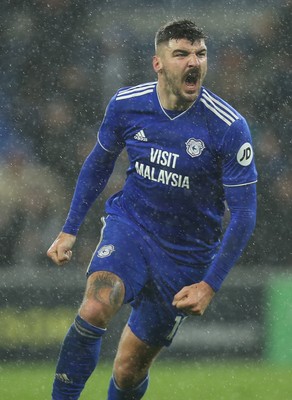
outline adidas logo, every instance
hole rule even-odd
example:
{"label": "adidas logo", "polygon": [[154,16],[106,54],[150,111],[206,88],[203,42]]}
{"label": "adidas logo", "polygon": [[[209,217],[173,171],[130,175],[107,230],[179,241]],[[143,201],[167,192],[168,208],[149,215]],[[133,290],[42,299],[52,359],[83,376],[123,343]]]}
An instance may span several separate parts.
{"label": "adidas logo", "polygon": [[55,378],[67,384],[70,384],[74,382],[72,380],[68,378],[67,374],[63,373],[57,373],[55,376]]}
{"label": "adidas logo", "polygon": [[146,137],[144,132],[143,129],[139,131],[139,132],[134,135],[134,139],[141,141],[145,141],[146,142],[148,141],[147,137]]}

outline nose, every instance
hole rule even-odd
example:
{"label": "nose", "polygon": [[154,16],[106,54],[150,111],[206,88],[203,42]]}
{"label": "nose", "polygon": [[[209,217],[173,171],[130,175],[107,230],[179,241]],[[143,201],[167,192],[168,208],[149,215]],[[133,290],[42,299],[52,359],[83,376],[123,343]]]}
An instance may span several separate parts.
{"label": "nose", "polygon": [[190,54],[188,62],[188,66],[193,67],[195,67],[199,65],[199,60],[196,54]]}

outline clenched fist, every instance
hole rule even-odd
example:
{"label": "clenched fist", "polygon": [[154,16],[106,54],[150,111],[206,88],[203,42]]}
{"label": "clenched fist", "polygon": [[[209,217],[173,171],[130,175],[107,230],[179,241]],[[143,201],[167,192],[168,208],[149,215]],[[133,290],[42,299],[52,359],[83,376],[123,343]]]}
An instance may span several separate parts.
{"label": "clenched fist", "polygon": [[47,252],[47,256],[53,260],[57,265],[62,265],[70,261],[72,256],[72,249],[74,245],[76,240],[76,236],[67,233],[61,232],[57,237]]}
{"label": "clenched fist", "polygon": [[212,299],[215,293],[213,289],[206,283],[206,282],[202,281],[200,282],[183,288],[175,295],[172,305],[181,310],[187,314],[196,315],[203,315],[204,311],[208,306]]}

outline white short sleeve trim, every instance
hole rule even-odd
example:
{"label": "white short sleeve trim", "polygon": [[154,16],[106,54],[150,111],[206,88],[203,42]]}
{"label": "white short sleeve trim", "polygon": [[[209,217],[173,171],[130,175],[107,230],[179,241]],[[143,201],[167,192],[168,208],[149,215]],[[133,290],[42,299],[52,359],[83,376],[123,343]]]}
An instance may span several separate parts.
{"label": "white short sleeve trim", "polygon": [[257,182],[257,180],[254,181],[241,184],[231,185],[223,184],[224,187],[236,187],[249,185],[253,184]]}

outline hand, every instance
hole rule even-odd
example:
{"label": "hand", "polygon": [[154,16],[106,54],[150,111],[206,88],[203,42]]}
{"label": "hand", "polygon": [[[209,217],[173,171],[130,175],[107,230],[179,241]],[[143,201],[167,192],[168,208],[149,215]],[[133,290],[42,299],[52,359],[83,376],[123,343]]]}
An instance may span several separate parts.
{"label": "hand", "polygon": [[72,249],[76,240],[76,236],[62,232],[61,232],[48,250],[47,252],[47,256],[53,260],[57,265],[62,265],[70,261],[72,256]]}
{"label": "hand", "polygon": [[201,282],[185,287],[181,290],[174,296],[173,305],[177,308],[188,314],[197,315],[203,315],[204,311],[208,306],[212,299],[215,294],[214,290],[205,282],[201,280]]}

